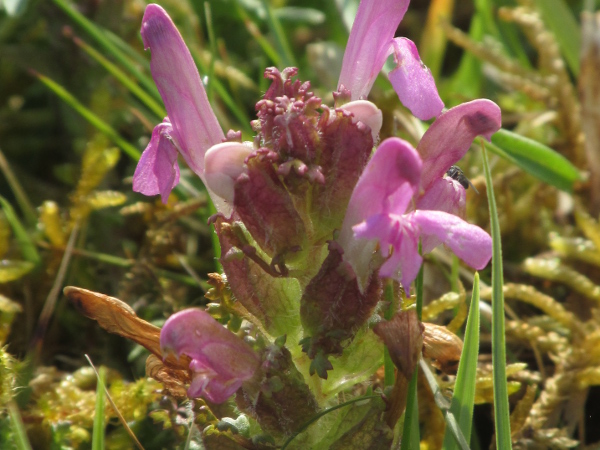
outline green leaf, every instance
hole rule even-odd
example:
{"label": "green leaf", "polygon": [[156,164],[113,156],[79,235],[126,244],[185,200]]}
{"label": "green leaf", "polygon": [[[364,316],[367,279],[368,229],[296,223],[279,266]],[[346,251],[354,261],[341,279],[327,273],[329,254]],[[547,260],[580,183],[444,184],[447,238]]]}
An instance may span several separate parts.
{"label": "green leaf", "polygon": [[[311,445],[314,450],[328,449],[337,439],[341,437],[357,423],[364,419],[365,415],[373,408],[377,408],[383,404],[380,395],[366,395],[361,397],[357,397],[346,402],[336,405],[324,410],[317,414],[304,424],[282,445],[281,450],[285,450],[292,444],[296,444],[295,440],[302,443],[301,447],[294,446],[293,448],[305,448],[306,439],[311,437],[323,435],[319,432],[316,432],[311,425],[319,426],[319,431],[324,431],[325,435],[319,442]],[[335,411],[357,404],[348,410],[341,411],[334,415]],[[305,436],[302,434],[306,431],[311,436]],[[372,399],[377,399],[375,402],[368,401]]]}
{"label": "green leaf", "polygon": [[579,60],[581,45],[581,31],[577,21],[567,3],[563,0],[536,0],[536,5],[541,14],[546,26],[552,31],[557,42],[570,70],[577,77],[579,74],[580,64]]}
{"label": "green leaf", "polygon": [[[473,290],[471,303],[465,333],[464,343],[458,369],[450,411],[454,416],[458,422],[459,427],[466,441],[470,441],[475,393],[476,373],[479,349],[479,328],[480,324],[479,297],[479,274],[475,273],[473,284]],[[443,448],[447,450],[453,450],[458,448],[458,444],[452,436],[448,426],[445,435]]]}
{"label": "green leaf", "polygon": [[344,349],[342,356],[329,359],[334,369],[329,371],[327,380],[321,380],[320,390],[323,398],[329,398],[344,389],[370,378],[383,363],[383,354],[381,351],[381,341],[367,326],[363,326],[355,335],[350,345]]}
{"label": "green leaf", "polygon": [[567,159],[552,149],[536,141],[506,130],[502,129],[492,136],[492,144],[485,143],[492,152],[509,160],[527,172],[544,182],[566,192],[571,192],[575,181],[582,179],[581,173]]}
{"label": "green leaf", "polygon": [[493,182],[485,146],[482,153],[486,180],[490,216],[491,232],[493,244],[492,250],[492,348],[493,384],[495,422],[496,448],[508,450],[512,449],[506,368],[505,327],[503,285],[503,275],[501,237],[498,216],[493,187]]}

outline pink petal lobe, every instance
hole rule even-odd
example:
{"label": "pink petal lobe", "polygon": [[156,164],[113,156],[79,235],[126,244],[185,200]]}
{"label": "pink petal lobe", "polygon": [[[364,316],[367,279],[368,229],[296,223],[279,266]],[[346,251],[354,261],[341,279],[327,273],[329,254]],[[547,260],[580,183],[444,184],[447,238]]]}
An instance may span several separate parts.
{"label": "pink petal lobe", "polygon": [[357,100],[366,97],[370,91],[375,80],[382,68],[388,55],[389,45],[393,38],[394,34],[408,7],[409,0],[362,0],[359,5],[355,20],[349,37],[343,60],[338,86],[342,85],[351,91],[351,100]]}
{"label": "pink petal lobe", "polygon": [[225,142],[211,147],[207,152],[205,156],[205,175],[207,187],[224,200],[231,205],[233,205],[234,197],[234,188],[235,180],[243,173],[247,172],[244,162],[247,157],[252,153],[253,149],[246,145],[235,142]]}
{"label": "pink petal lobe", "polygon": [[373,103],[365,100],[357,100],[347,103],[342,106],[342,109],[353,114],[353,123],[359,121],[370,127],[374,143],[377,142],[383,119],[381,110],[376,107]]}
{"label": "pink petal lobe", "polygon": [[190,53],[175,25],[163,8],[155,4],[149,4],[146,9],[142,22],[141,32],[145,49],[151,48],[151,72],[165,106],[174,131],[172,136],[187,163],[194,172],[203,178],[204,154],[208,148],[224,140],[224,135],[209,103],[197,69]]}
{"label": "pink petal lobe", "polygon": [[422,186],[426,191],[432,182],[444,175],[449,168],[463,157],[470,147],[476,136],[480,135],[489,140],[492,134],[499,130],[501,126],[501,112],[499,107],[492,101],[485,99],[478,99],[452,108],[439,116],[425,133],[417,147],[423,161],[423,169]]}
{"label": "pink petal lobe", "polygon": [[133,178],[133,191],[149,196],[160,194],[162,202],[166,204],[171,190],[179,183],[179,167],[177,163],[177,159],[178,153],[171,140],[169,134],[171,127],[168,122],[163,122],[154,128],[151,139],[141,156],[135,171]]}
{"label": "pink petal lobe", "polygon": [[428,189],[417,201],[416,209],[421,210],[432,210],[443,211],[464,218],[466,210],[466,191],[459,182],[448,177],[444,177],[436,180],[430,185]]}
{"label": "pink petal lobe", "polygon": [[413,221],[420,227],[422,236],[433,235],[446,245],[460,258],[470,266],[478,270],[483,269],[488,263],[492,255],[492,240],[488,233],[479,227],[468,223],[457,216],[440,211],[430,211],[425,210],[413,212]]}
{"label": "pink petal lobe", "polygon": [[252,377],[261,362],[253,349],[240,338],[225,328],[203,310],[197,309],[187,309],[171,316],[165,323],[161,331],[160,341],[162,354],[174,353],[178,356],[184,354],[192,358],[190,369],[195,372],[193,381],[188,392],[191,397],[202,395],[215,402],[223,402],[237,390],[244,381]]}
{"label": "pink petal lobe", "polygon": [[[417,201],[417,210],[433,210],[446,212],[457,216],[464,219],[466,214],[466,192],[459,182],[448,177],[436,179],[429,188]],[[442,243],[437,237],[430,235],[428,236],[421,236],[422,251],[425,255],[430,252]]]}
{"label": "pink petal lobe", "polygon": [[388,76],[401,102],[418,118],[422,120],[427,120],[439,115],[445,105],[439,96],[433,77],[430,71],[423,63],[413,42],[405,38],[395,38],[392,44],[395,60],[397,65],[395,69],[390,72]]}
{"label": "pink petal lobe", "polygon": [[359,286],[363,289],[369,275],[368,268],[377,240],[369,239],[355,239],[353,227],[365,221],[370,217],[386,213],[403,214],[411,201],[414,194],[418,189],[421,171],[421,161],[415,149],[408,143],[398,138],[388,138],[381,143],[366,166],[353,191],[339,235],[338,242],[344,251],[343,259],[350,264],[359,279]]}

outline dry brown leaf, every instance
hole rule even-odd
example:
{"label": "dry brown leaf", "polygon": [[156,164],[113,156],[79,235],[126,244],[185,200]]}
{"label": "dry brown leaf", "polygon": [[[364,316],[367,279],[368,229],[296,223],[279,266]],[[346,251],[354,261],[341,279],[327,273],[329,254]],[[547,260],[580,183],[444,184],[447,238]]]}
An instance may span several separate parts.
{"label": "dry brown leaf", "polygon": [[[160,345],[160,329],[138,317],[130,306],[116,298],[81,288],[69,286],[63,289],[65,295],[77,308],[83,315],[94,320],[107,331],[129,339],[141,345],[162,360]],[[183,355],[178,359],[169,354],[164,361],[166,365],[175,369],[188,370],[190,360]]]}
{"label": "dry brown leaf", "polygon": [[399,312],[389,321],[383,321],[376,324],[373,330],[384,342],[389,351],[391,359],[398,369],[403,372],[407,379],[411,379],[412,375],[414,371],[423,348],[423,326],[417,316],[416,310],[413,309]]}
{"label": "dry brown leaf", "polygon": [[462,340],[456,335],[443,326],[433,324],[424,322],[423,345],[423,356],[435,360],[434,366],[445,373],[455,373],[457,369],[463,346]]}
{"label": "dry brown leaf", "polygon": [[165,366],[159,358],[151,354],[146,361],[146,375],[158,381],[163,384],[165,390],[172,396],[177,399],[183,399],[187,398],[186,385],[191,382],[189,371],[187,370],[176,369]]}

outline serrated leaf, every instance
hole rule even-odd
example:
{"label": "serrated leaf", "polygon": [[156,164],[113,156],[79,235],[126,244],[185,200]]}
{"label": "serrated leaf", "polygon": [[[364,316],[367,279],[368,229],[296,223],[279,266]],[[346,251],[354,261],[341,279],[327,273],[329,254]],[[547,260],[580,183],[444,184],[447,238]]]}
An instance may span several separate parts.
{"label": "serrated leaf", "polygon": [[492,144],[486,143],[487,148],[492,152],[509,160],[527,172],[544,182],[566,192],[571,192],[575,181],[583,179],[576,167],[564,157],[549,147],[536,141],[506,130],[501,129],[492,136]]}

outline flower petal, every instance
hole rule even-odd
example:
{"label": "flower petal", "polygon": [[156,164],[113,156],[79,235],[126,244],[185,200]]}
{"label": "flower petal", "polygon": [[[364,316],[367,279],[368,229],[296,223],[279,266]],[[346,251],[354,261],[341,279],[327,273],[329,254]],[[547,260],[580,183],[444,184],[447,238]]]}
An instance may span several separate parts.
{"label": "flower petal", "polygon": [[344,55],[338,88],[342,85],[351,91],[351,100],[363,99],[368,95],[377,76],[381,70],[389,54],[389,47],[398,26],[408,8],[409,0],[362,0],[359,5]]}
{"label": "flower petal", "polygon": [[[448,177],[438,179],[431,184],[429,188],[417,201],[417,210],[428,210],[443,211],[457,216],[464,219],[466,212],[466,191],[459,182]],[[422,250],[423,254],[427,254],[442,243],[438,238],[432,235],[426,236],[422,235],[421,240]]]}
{"label": "flower petal", "polygon": [[480,135],[489,140],[492,134],[496,132],[501,126],[501,112],[499,107],[492,101],[485,99],[478,99],[452,108],[438,117],[425,133],[417,147],[419,153],[423,161],[422,187],[427,190],[434,181],[442,177],[451,166],[461,159],[470,147],[476,136]]}
{"label": "flower petal", "polygon": [[252,153],[253,149],[246,145],[235,142],[225,142],[211,147],[207,152],[205,156],[205,174],[207,187],[231,205],[233,205],[234,197],[234,188],[235,180],[243,173],[247,172],[244,163],[245,159]]}
{"label": "flower petal", "polygon": [[184,354],[192,358],[190,369],[197,373],[189,390],[189,396],[195,396],[205,392],[208,399],[217,402],[223,402],[240,387],[242,382],[251,378],[260,364],[260,360],[252,348],[241,339],[221,325],[206,312],[199,309],[187,309],[171,316],[165,323],[161,331],[160,341],[162,354],[173,352],[178,355]]}
{"label": "flower petal", "polygon": [[353,123],[359,121],[370,127],[374,143],[377,142],[383,119],[381,110],[372,103],[365,100],[356,100],[343,105],[342,109],[353,114]]}
{"label": "flower petal", "polygon": [[488,263],[492,255],[492,240],[488,233],[479,227],[468,223],[457,216],[440,211],[430,211],[425,210],[412,213],[414,222],[420,227],[422,236],[432,235],[436,237],[449,247],[455,254],[470,266],[478,270],[483,269]]}
{"label": "flower petal", "polygon": [[412,222],[412,214],[405,215],[385,214],[379,215],[370,217],[367,221],[354,227],[357,238],[369,238],[379,240],[381,255],[386,258],[390,253],[390,246],[393,250],[390,256],[381,267],[378,276],[396,279],[408,290],[412,281],[416,278],[423,259],[418,252],[418,238],[419,231]]}
{"label": "flower petal", "polygon": [[141,156],[135,171],[133,178],[133,190],[148,196],[156,195],[160,193],[162,202],[166,204],[171,190],[179,183],[179,167],[177,163],[177,159],[178,153],[169,135],[172,130],[171,125],[167,122],[163,122],[154,128],[151,139]]}
{"label": "flower petal", "polygon": [[388,76],[401,102],[418,118],[422,120],[427,120],[439,115],[445,105],[439,96],[433,77],[430,71],[421,60],[415,45],[411,40],[404,38],[395,38],[392,43],[396,68],[391,71]]}
{"label": "flower petal", "polygon": [[344,251],[343,259],[353,267],[362,290],[370,274],[369,269],[370,262],[377,240],[363,239],[356,239],[354,234],[353,227],[379,214],[391,213],[400,215],[404,213],[419,185],[421,169],[421,162],[418,154],[410,144],[398,138],[388,138],[382,142],[365,168],[353,191],[341,229],[338,242]]}
{"label": "flower petal", "polygon": [[180,34],[170,18],[163,8],[155,4],[150,4],[146,8],[142,23],[141,32],[145,49],[151,48],[151,72],[165,106],[174,130],[172,136],[187,163],[194,172],[203,178],[204,154],[206,150],[224,139],[224,135],[210,105],[198,72],[191,55]]}

